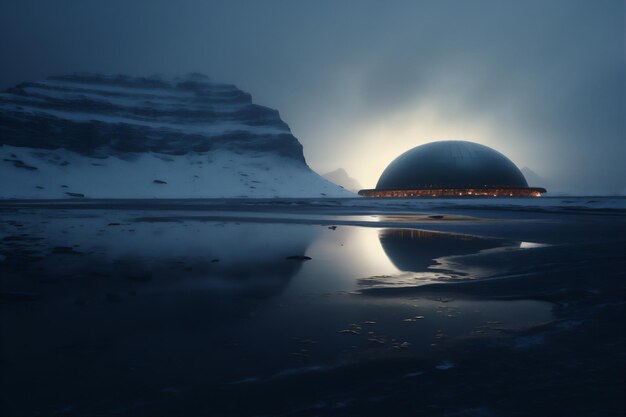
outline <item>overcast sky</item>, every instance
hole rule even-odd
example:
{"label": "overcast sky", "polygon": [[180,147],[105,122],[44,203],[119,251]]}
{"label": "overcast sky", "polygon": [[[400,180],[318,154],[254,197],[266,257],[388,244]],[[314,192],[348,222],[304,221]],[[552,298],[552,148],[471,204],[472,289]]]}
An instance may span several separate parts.
{"label": "overcast sky", "polygon": [[487,144],[507,155],[521,168],[527,166],[541,176],[550,187],[582,193],[626,193],[626,73],[624,40],[625,14],[623,1],[612,0],[336,1],[125,1],[50,1],[0,0],[0,89],[20,82],[41,79],[49,75],[81,71],[140,75],[203,72],[217,81],[232,83],[251,93],[255,102],[278,109],[304,147],[308,164],[320,173],[343,167],[366,187],[373,187],[386,165],[405,150],[434,140],[461,139]]}

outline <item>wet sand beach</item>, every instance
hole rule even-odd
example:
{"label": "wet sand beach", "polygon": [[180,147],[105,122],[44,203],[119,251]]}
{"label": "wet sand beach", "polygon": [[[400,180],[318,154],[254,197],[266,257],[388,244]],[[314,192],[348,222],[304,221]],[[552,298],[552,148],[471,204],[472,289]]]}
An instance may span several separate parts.
{"label": "wet sand beach", "polygon": [[625,285],[626,271],[626,199],[581,197],[577,198],[438,200],[100,200],[0,201],[0,382],[2,415],[57,415],[382,416],[622,416],[626,411],[626,345]]}

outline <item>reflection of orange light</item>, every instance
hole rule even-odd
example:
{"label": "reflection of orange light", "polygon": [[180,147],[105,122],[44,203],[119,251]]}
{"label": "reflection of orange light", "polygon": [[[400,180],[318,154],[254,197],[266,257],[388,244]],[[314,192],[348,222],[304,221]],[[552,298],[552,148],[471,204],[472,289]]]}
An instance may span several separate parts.
{"label": "reflection of orange light", "polygon": [[502,188],[495,187],[491,188],[452,188],[448,189],[444,188],[438,189],[388,190],[367,189],[358,191],[360,195],[368,197],[436,197],[479,196],[492,197],[540,197],[542,193],[547,191],[542,188]]}

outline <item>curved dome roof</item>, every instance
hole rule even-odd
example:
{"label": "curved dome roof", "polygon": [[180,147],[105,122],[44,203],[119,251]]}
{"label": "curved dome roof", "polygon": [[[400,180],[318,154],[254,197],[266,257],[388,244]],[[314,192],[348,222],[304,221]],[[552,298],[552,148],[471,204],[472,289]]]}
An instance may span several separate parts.
{"label": "curved dome roof", "polygon": [[484,145],[466,141],[438,141],[416,147],[404,153],[390,163],[381,176],[375,189],[384,190],[400,190],[440,188],[482,188],[491,187],[522,188],[529,187],[522,173],[512,161],[502,154]]}

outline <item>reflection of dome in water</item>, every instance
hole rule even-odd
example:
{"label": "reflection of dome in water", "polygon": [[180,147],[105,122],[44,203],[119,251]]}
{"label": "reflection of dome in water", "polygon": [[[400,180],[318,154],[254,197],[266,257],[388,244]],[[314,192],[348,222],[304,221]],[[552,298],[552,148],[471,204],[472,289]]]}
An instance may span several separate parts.
{"label": "reflection of dome in water", "polygon": [[464,235],[458,235],[407,229],[385,229],[380,232],[379,237],[383,250],[394,265],[401,271],[426,272],[430,266],[435,264],[434,259],[455,255],[465,255],[500,246],[500,242],[493,240]]}
{"label": "reflection of dome in water", "polygon": [[361,190],[359,194],[374,197],[439,196],[466,196],[470,195],[499,196],[538,196],[546,189],[529,187],[523,174],[512,161],[502,154],[486,146],[466,141],[438,141],[415,147],[396,158],[383,172],[374,190]]}

